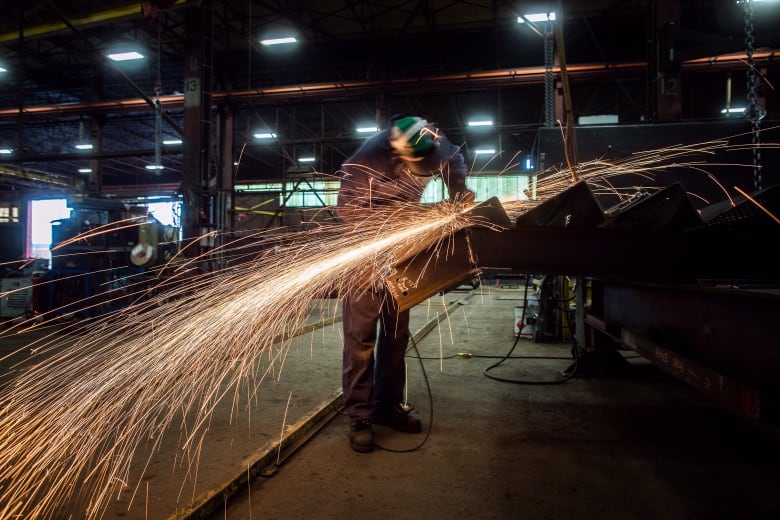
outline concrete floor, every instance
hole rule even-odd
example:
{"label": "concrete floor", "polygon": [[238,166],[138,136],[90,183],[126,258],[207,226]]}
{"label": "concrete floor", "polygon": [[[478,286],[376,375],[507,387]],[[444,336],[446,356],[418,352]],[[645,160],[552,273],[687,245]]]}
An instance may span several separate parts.
{"label": "concrete floor", "polygon": [[[272,374],[261,383],[258,395],[236,415],[228,402],[217,411],[202,449],[196,476],[189,477],[176,456],[179,438],[176,431],[152,459],[132,501],[130,488],[108,511],[106,518],[317,519],[474,518],[600,518],[617,519],[780,518],[780,456],[777,439],[768,438],[637,356],[626,352],[626,370],[612,377],[590,378],[583,374],[561,384],[525,384],[501,382],[485,376],[484,370],[508,354],[514,342],[514,307],[522,301],[521,289],[483,286],[475,291],[461,289],[413,308],[412,330],[419,332],[418,351],[408,356],[408,398],[425,426],[422,434],[405,434],[376,426],[376,441],[382,447],[369,454],[354,453],[347,444],[347,419],[338,414],[340,375],[340,322],[313,329],[290,342],[284,366],[267,362]],[[510,357],[490,374],[510,380],[545,383],[561,379],[560,371],[571,366],[569,345],[536,343],[522,338]],[[331,301],[313,311],[312,323],[334,315],[337,306]],[[0,347],[4,352],[23,342],[24,338],[3,338]],[[308,441],[295,445],[298,436],[313,435]]]}

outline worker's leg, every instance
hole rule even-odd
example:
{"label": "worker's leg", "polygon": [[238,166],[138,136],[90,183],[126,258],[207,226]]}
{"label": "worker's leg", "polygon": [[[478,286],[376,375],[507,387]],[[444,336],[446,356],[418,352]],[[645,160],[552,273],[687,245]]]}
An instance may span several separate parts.
{"label": "worker's leg", "polygon": [[342,377],[344,410],[352,422],[371,419],[375,404],[374,399],[374,350],[377,334],[377,325],[380,303],[380,297],[370,290],[360,294],[351,294],[344,298],[342,315],[344,338],[343,367]]}
{"label": "worker's leg", "polygon": [[379,338],[375,355],[376,359],[374,380],[375,384],[375,393],[377,405],[394,405],[402,402],[405,379],[405,355],[410,335],[409,330],[409,310],[399,312],[395,301],[388,293],[382,294],[386,299],[380,313]]}
{"label": "worker's leg", "polygon": [[405,355],[410,335],[409,330],[409,310],[399,312],[393,299],[388,295],[381,312],[378,344],[376,354],[375,383],[376,407],[374,413],[374,422],[400,431],[416,433],[421,431],[421,421],[417,418],[410,415],[401,405],[405,381]]}

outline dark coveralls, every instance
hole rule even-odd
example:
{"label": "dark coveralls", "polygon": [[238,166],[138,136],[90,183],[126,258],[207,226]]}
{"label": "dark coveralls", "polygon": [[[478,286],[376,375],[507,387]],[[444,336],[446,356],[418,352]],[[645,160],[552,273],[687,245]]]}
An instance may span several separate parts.
{"label": "dark coveralls", "polygon": [[[392,406],[403,401],[405,374],[405,354],[409,338],[409,310],[399,312],[392,296],[382,287],[356,291],[345,296],[342,311],[344,339],[342,384],[345,412],[352,422],[370,420],[377,406]],[[426,183],[433,177],[420,178],[409,174],[403,160],[396,156],[389,142],[389,130],[385,129],[369,139],[343,163],[340,191],[338,197],[338,216],[347,223],[358,222],[372,207],[389,205],[395,202],[419,202]],[[459,148],[440,133],[441,138],[436,163],[444,166],[440,172],[452,198],[466,189],[465,180],[467,169]]]}

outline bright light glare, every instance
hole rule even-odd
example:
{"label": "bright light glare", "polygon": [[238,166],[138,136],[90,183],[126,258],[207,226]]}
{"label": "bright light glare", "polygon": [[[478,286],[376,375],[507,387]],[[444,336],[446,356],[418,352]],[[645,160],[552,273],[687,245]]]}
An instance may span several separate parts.
{"label": "bright light glare", "polygon": [[365,127],[359,127],[355,130],[359,133],[373,133],[378,131],[379,130],[377,127],[373,126],[367,126]]}
{"label": "bright light glare", "polygon": [[92,171],[92,169],[90,168],[79,168],[78,171],[80,173],[91,173]]}
{"label": "bright light glare", "polygon": [[5,67],[0,66],[0,73],[5,72],[7,72],[7,69],[3,68]]}
{"label": "bright light glare", "polygon": [[300,157],[298,160],[298,162],[303,163],[310,163],[315,161],[315,157]]}
{"label": "bright light glare", "polygon": [[0,148],[0,154],[12,154],[13,152],[14,151],[10,148]]}
{"label": "bright light glare", "polygon": [[538,23],[539,22],[556,21],[556,15],[554,11],[549,13],[536,13],[523,15],[518,17],[517,20],[518,23],[525,23],[526,21]]}
{"label": "bright light glare", "polygon": [[275,133],[267,132],[258,132],[260,133],[255,133],[254,136],[257,139],[269,139],[276,138],[276,134]]}
{"label": "bright light glare", "polygon": [[742,107],[731,107],[729,108],[724,108],[721,110],[721,114],[744,113],[746,108]]}
{"label": "bright light glare", "polygon": [[497,153],[496,152],[494,148],[483,148],[479,149],[476,149],[474,153],[477,155],[493,154]]}
{"label": "bright light glare", "polygon": [[70,209],[67,208],[67,203],[66,199],[51,199],[49,200],[31,200],[31,255],[35,258],[51,258],[50,248],[52,240],[52,222],[56,220],[70,218]]}
{"label": "bright light glare", "polygon": [[279,38],[266,39],[262,40],[261,39],[260,43],[265,46],[269,46],[283,44],[294,43],[298,40],[294,37],[283,37]]}
{"label": "bright light glare", "polygon": [[80,150],[91,150],[93,147],[93,145],[89,143],[79,143],[81,144],[76,144],[75,147],[76,148]]}
{"label": "bright light glare", "polygon": [[145,166],[145,168],[149,170],[160,170],[164,169],[164,166],[160,165],[153,164],[150,164]]}
{"label": "bright light glare", "polygon": [[106,56],[110,59],[114,61],[125,61],[143,59],[145,56],[135,51],[129,51],[127,52],[121,52],[109,54]]}
{"label": "bright light glare", "polygon": [[182,144],[182,140],[180,139],[168,139],[162,141],[162,144],[167,145],[177,145]]}
{"label": "bright light glare", "polygon": [[473,120],[475,121],[470,121],[468,122],[468,126],[472,127],[487,126],[492,126],[494,121],[490,120]]}

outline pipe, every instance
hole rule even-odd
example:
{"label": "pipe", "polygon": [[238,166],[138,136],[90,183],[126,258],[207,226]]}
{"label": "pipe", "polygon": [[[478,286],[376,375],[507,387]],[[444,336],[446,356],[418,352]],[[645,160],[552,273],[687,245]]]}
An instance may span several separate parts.
{"label": "pipe", "polygon": [[[256,98],[288,98],[292,96],[314,96],[337,92],[367,93],[383,92],[391,88],[394,93],[404,93],[435,89],[448,85],[456,86],[462,90],[466,85],[483,87],[540,83],[543,79],[545,71],[543,66],[438,76],[398,79],[387,81],[360,81],[296,85],[213,93],[212,100],[215,104],[252,101]],[[22,110],[24,114],[32,116],[51,116],[82,115],[91,113],[151,110],[146,100],[139,98],[29,107]],[[648,64],[643,61],[612,64],[591,64],[567,65],[569,77],[584,78],[590,74],[608,71],[645,69]],[[735,64],[744,65],[745,54],[729,54],[718,56],[688,60],[682,64],[683,70],[699,70]],[[184,95],[160,96],[160,102],[165,110],[183,107]],[[20,112],[18,108],[0,109],[0,119],[19,117]],[[754,59],[771,60],[778,56],[777,50],[754,53]],[[557,67],[554,72],[561,73]]]}
{"label": "pipe", "polygon": [[[77,27],[82,27],[114,21],[118,19],[139,15],[141,12],[141,4],[137,2],[129,5],[92,13],[88,15],[70,20],[71,24]],[[53,34],[70,30],[68,24],[64,22],[51,22],[30,27],[23,30],[23,36],[25,40],[33,39]],[[0,43],[6,43],[15,41],[20,39],[20,31],[10,31],[5,33],[0,33]],[[186,0],[177,0],[174,5],[184,5]]]}

